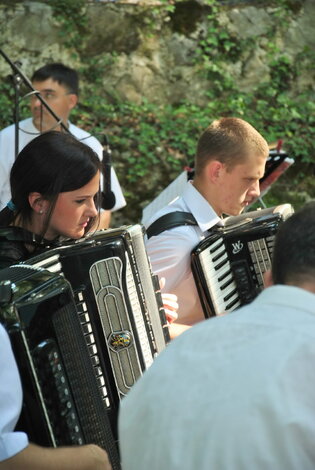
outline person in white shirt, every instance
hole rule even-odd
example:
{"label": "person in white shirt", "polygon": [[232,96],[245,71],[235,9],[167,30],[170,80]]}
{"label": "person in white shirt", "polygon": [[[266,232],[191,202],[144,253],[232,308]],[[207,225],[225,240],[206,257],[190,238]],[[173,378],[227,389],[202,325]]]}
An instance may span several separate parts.
{"label": "person in white shirt", "polygon": [[18,420],[21,411],[22,401],[22,391],[20,377],[8,335],[0,323],[0,470],[110,470],[111,468],[106,451],[95,445],[89,445],[70,447],[49,448],[41,447],[29,442],[28,436],[23,432],[15,431],[14,428]]}
{"label": "person in white shirt", "polygon": [[119,417],[119,438],[123,470],[186,470],[199,469],[242,470],[251,468],[255,470],[313,470],[315,466],[315,217],[315,200],[287,219],[277,232],[271,273],[265,289],[249,304],[224,315],[205,320],[187,331],[171,342],[134,386],[122,402]]}
{"label": "person in white shirt", "polygon": [[147,229],[158,219],[167,213],[181,211],[190,213],[195,218],[197,225],[184,225],[166,230],[159,234],[148,239],[146,246],[153,270],[157,274],[165,279],[165,291],[177,295],[178,301],[178,319],[171,327],[171,337],[176,336],[193,324],[204,319],[204,315],[191,269],[191,252],[201,240],[207,236],[208,232],[215,224],[220,223],[220,218],[223,214],[230,215],[238,215],[255,199],[259,196],[259,179],[263,176],[266,162],[269,152],[268,144],[255,128],[245,121],[238,118],[223,118],[213,122],[203,133],[198,142],[194,165],[195,173],[193,181],[188,182],[181,196],[167,206],[156,213],[146,226]]}
{"label": "person in white shirt", "polygon": [[[78,102],[79,84],[78,75],[76,71],[60,63],[54,63],[46,65],[35,71],[31,79],[33,87],[37,90],[53,111],[67,128],[72,135],[93,149],[101,160],[103,156],[103,146],[97,139],[87,132],[71,123],[69,119],[69,115]],[[42,103],[34,93],[31,97],[30,108],[33,117],[20,121],[18,137],[20,151],[35,137],[44,132],[51,130],[65,131]],[[11,200],[9,177],[11,168],[15,159],[15,126],[14,124],[0,131],[0,210]],[[107,228],[110,222],[111,211],[116,211],[125,206],[126,202],[113,167],[111,167],[111,198],[114,193],[114,204],[111,210],[102,211],[100,228]]]}

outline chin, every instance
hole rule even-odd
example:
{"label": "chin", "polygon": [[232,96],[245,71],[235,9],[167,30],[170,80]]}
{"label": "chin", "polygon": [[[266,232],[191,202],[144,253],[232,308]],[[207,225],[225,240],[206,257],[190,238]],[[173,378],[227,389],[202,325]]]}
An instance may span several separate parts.
{"label": "chin", "polygon": [[63,236],[67,238],[75,240],[78,239],[82,238],[84,236],[85,232],[86,231],[82,230],[80,231],[65,233],[63,233]]}
{"label": "chin", "polygon": [[228,212],[226,212],[227,215],[232,216],[237,216],[241,214],[243,212],[244,208],[243,206],[242,208],[234,209],[232,209]]}
{"label": "chin", "polygon": [[83,229],[80,233],[74,234],[72,238],[75,239],[79,239],[84,237],[85,236],[85,232]]}

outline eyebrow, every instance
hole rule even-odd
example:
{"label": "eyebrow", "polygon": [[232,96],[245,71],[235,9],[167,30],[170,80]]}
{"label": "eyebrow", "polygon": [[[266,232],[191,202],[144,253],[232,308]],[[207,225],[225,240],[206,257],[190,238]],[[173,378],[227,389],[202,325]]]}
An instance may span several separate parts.
{"label": "eyebrow", "polygon": [[94,197],[97,193],[98,195],[98,190],[95,194],[89,193],[91,194],[81,195],[74,196],[75,199],[80,198]]}
{"label": "eyebrow", "polygon": [[39,91],[40,93],[45,92],[56,92],[56,90],[50,88],[46,88],[41,90],[36,89],[36,91]]}

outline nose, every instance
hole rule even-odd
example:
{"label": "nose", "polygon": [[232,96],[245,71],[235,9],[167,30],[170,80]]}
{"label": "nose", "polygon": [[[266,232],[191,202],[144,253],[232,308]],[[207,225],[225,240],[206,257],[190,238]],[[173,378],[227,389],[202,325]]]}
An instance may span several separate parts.
{"label": "nose", "polygon": [[97,216],[98,212],[98,211],[95,205],[94,199],[92,198],[87,209],[87,214],[90,218],[95,217]]}
{"label": "nose", "polygon": [[252,197],[259,197],[260,193],[260,187],[259,180],[256,180],[256,181],[250,188],[248,192]]}
{"label": "nose", "polygon": [[42,105],[41,101],[40,100],[37,95],[38,94],[33,94],[31,97],[31,103],[32,107],[38,107]]}

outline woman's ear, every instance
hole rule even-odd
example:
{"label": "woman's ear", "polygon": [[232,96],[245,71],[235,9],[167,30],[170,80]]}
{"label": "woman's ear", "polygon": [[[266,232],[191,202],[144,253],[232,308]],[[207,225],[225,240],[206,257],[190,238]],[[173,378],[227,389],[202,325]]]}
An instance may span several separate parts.
{"label": "woman's ear", "polygon": [[31,192],[28,197],[29,203],[34,212],[38,214],[46,214],[48,210],[49,203],[50,202],[45,199],[44,199],[40,193],[36,192]]}
{"label": "woman's ear", "polygon": [[272,273],[271,269],[268,269],[263,275],[264,284],[265,288],[273,285]]}

